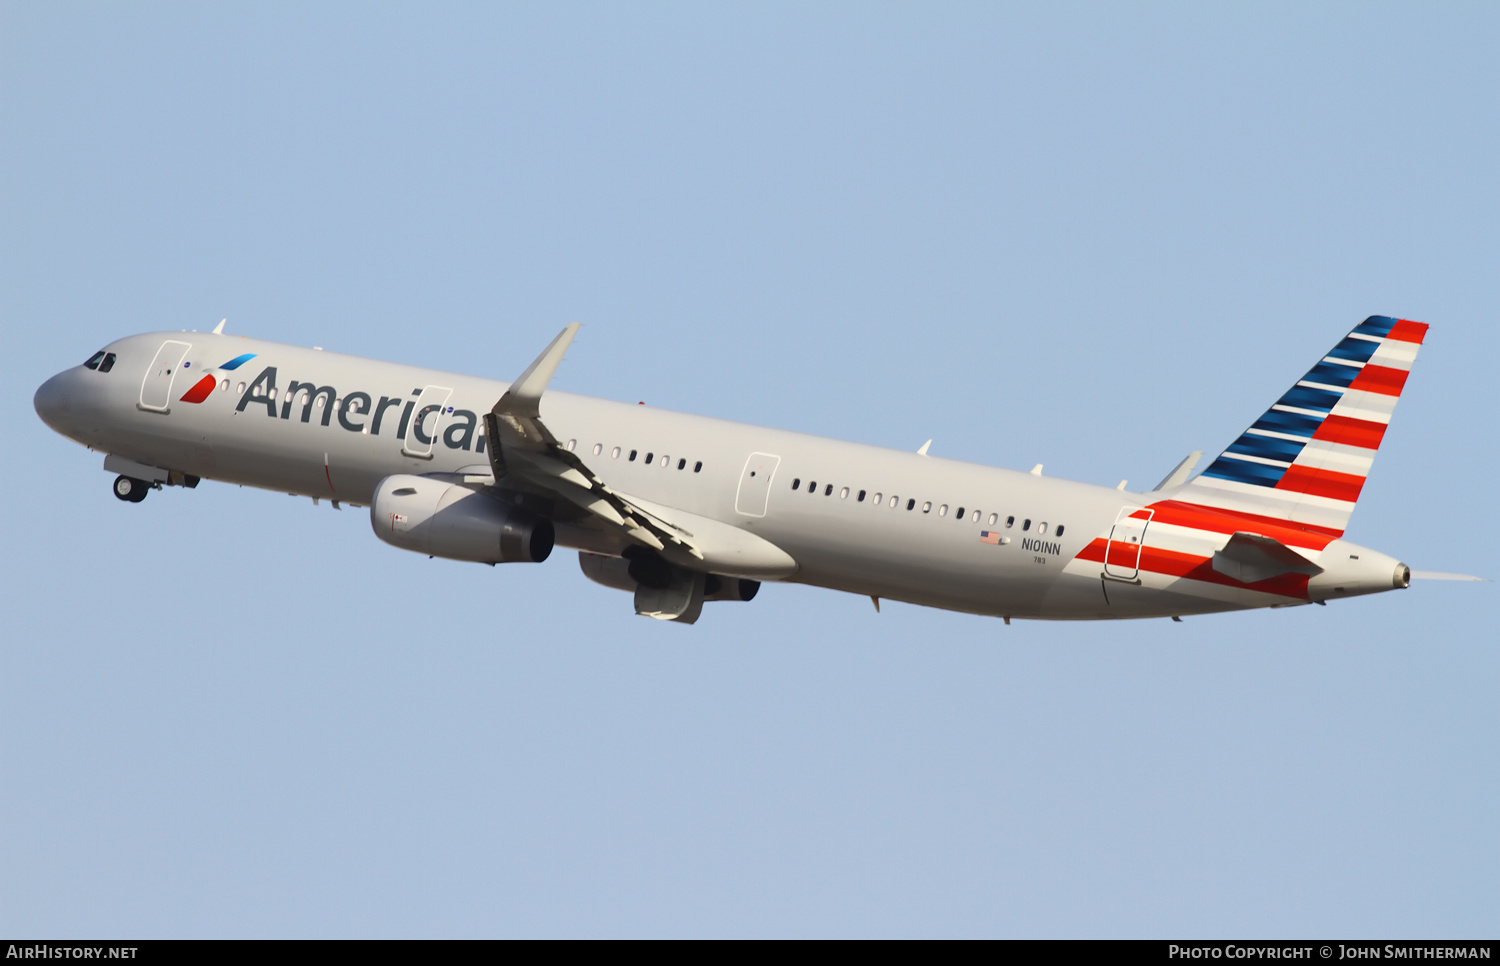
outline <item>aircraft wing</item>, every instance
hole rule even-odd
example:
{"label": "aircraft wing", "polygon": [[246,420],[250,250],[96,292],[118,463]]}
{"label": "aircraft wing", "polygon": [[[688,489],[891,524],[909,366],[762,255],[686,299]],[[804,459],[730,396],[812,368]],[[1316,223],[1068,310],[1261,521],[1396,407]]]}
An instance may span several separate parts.
{"label": "aircraft wing", "polygon": [[684,565],[731,575],[759,578],[788,576],[798,568],[792,557],[756,535],[722,523],[632,497],[610,487],[575,454],[562,445],[540,418],[541,396],[556,371],[579,326],[569,324],[511,386],[485,416],[489,458],[496,482],[508,481],[525,489],[538,489],[561,498],[590,514],[595,520],[620,531],[636,543],[658,551]]}

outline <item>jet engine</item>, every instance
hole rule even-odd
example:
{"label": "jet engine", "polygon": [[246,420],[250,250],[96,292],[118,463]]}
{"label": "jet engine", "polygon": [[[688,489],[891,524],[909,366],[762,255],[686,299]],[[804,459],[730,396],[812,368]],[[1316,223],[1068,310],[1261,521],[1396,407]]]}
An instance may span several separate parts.
{"label": "jet engine", "polygon": [[370,508],[372,527],[381,540],[400,548],[443,558],[488,563],[545,561],[554,547],[555,533],[552,522],[503,503],[483,491],[440,479],[411,475],[396,475],[383,479],[377,486]]}
{"label": "jet engine", "polygon": [[[692,623],[702,602],[712,601],[748,601],[754,598],[760,588],[760,581],[714,574],[693,574],[672,566],[653,552],[640,548],[631,548],[625,558],[579,551],[580,568],[588,578],[601,585],[636,594],[637,613]],[[683,600],[663,606],[659,593],[680,589]]]}

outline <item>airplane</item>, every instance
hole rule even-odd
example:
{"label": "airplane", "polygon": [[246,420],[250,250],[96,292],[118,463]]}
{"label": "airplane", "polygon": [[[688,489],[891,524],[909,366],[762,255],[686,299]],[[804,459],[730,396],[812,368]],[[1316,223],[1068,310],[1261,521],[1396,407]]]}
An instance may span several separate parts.
{"label": "airplane", "polygon": [[1413,321],[1373,315],[1355,327],[1198,475],[1192,475],[1202,452],[1192,453],[1149,492],[1136,492],[1005,469],[843,441],[547,390],[579,327],[572,323],[510,384],[225,334],[223,321],[211,333],[157,332],[122,338],[41,384],[33,406],[48,427],[104,456],[118,499],[138,503],[154,489],[197,486],[202,478],[275,490],[369,510],[373,531],[387,544],[433,557],[485,563],[544,562],[557,544],[578,551],[581,570],[594,582],[631,593],[637,615],[693,624],[707,601],[751,601],[764,581],[803,583],[888,600],[1011,619],[1171,618],[1243,609],[1314,604],[1409,587],[1414,572],[1392,556],[1346,541],[1343,534],[1428,327]]}

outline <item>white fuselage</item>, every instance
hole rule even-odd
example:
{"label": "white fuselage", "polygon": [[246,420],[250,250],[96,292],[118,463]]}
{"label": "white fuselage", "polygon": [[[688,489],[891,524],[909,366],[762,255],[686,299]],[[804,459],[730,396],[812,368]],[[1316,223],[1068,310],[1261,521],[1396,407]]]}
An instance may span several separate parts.
{"label": "white fuselage", "polygon": [[[552,433],[616,491],[755,533],[796,560],[794,581],[866,595],[994,616],[1066,619],[1162,616],[1309,602],[1247,588],[1141,574],[1130,580],[1109,580],[1079,552],[1109,534],[1123,510],[1148,506],[1162,494],[1143,495],[1036,475],[549,390],[541,413]],[[221,334],[154,333],[121,339],[108,348],[119,357],[108,374],[79,367],[62,372],[37,391],[36,409],[55,430],[95,450],[172,472],[368,506],[380,480],[398,474],[489,475],[483,417],[510,384]],[[619,553],[619,536],[584,523],[557,527],[558,544],[603,553]],[[214,387],[199,402],[181,401],[190,388],[211,375]],[[160,353],[167,341],[187,344],[173,367],[177,350]],[[229,360],[252,355],[232,370],[222,368]],[[1353,546],[1336,539],[1338,554]]]}

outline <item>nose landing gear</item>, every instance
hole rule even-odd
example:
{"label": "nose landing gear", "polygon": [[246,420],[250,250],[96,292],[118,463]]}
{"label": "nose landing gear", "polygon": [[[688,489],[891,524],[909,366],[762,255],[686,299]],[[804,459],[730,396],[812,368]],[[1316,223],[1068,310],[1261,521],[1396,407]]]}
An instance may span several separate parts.
{"label": "nose landing gear", "polygon": [[121,475],[115,479],[113,486],[114,495],[120,500],[134,503],[138,503],[144,500],[151,489],[151,485],[145,481]]}

